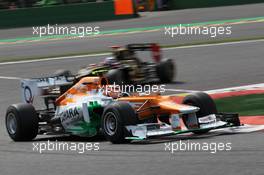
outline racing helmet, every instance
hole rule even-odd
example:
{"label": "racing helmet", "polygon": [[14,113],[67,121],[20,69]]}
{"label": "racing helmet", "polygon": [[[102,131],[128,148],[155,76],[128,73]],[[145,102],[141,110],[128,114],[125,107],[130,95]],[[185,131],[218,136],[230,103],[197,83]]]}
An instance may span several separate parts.
{"label": "racing helmet", "polygon": [[112,57],[107,57],[106,59],[105,57],[104,63],[103,61],[104,65],[110,65],[108,66],[116,65],[118,62],[116,58]]}

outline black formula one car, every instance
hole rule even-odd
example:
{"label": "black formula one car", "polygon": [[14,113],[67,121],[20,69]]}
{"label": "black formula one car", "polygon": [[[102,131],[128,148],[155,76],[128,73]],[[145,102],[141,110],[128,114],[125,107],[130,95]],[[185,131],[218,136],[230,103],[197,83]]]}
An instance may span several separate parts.
{"label": "black formula one car", "polygon": [[[103,76],[108,79],[109,83],[112,84],[115,82],[115,84],[134,84],[159,83],[171,83],[176,75],[176,66],[172,59],[162,59],[161,50],[159,45],[154,43],[146,43],[144,44],[129,44],[124,47],[113,46],[113,56],[107,58],[102,62],[96,64],[92,64],[82,69],[75,75],[74,75],[77,83],[81,78],[89,76]],[[151,51],[152,62],[146,62],[139,59],[136,54],[137,51]],[[55,76],[72,76],[70,72],[64,70],[60,70],[55,73]]]}

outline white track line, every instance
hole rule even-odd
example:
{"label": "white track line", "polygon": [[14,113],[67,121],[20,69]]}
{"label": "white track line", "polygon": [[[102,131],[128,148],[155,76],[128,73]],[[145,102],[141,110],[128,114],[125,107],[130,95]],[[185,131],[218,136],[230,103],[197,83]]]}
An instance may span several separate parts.
{"label": "white track line", "polygon": [[[28,60],[20,61],[6,62],[0,63],[0,65],[4,65],[19,64],[26,63],[41,62],[46,61],[59,60],[75,58],[83,58],[99,56],[104,56],[112,54],[109,52],[106,53],[94,54],[80,55],[72,56],[56,57],[41,59]],[[229,45],[240,44],[255,43],[259,42],[263,42],[264,40],[264,39],[261,39],[257,40],[253,40],[241,41],[231,42],[219,43],[209,44],[193,45],[187,46],[173,47],[161,49],[164,50],[173,50],[180,49],[197,48],[205,47],[220,46]]]}
{"label": "white track line", "polygon": [[192,45],[188,46],[184,46],[174,47],[165,48],[162,50],[172,50],[181,49],[196,48],[206,47],[217,46],[231,45],[240,44],[246,44],[251,43],[264,42],[264,39],[259,39],[257,40],[248,40],[242,41],[226,42],[222,43],[206,44]]}
{"label": "white track line", "polygon": [[94,54],[81,55],[71,56],[55,57],[50,58],[38,59],[18,61],[6,62],[0,63],[0,65],[6,65],[19,64],[28,63],[41,62],[45,61],[60,60],[66,59],[77,58],[84,58],[89,57],[104,56],[112,54],[109,52],[106,53]]}
{"label": "white track line", "polygon": [[195,90],[179,89],[165,89],[165,93],[166,91],[175,92],[184,92],[189,93],[200,92]]}
{"label": "white track line", "polygon": [[228,88],[224,88],[220,89],[212,90],[205,91],[206,93],[211,94],[225,92],[244,90],[250,90],[255,89],[264,88],[264,83],[259,83],[261,84],[256,84],[241,86],[232,87]]}
{"label": "white track line", "polygon": [[21,78],[17,77],[4,76],[0,76],[0,79],[13,80],[21,80]]}
{"label": "white track line", "polygon": [[[227,92],[233,91],[246,90],[250,90],[255,89],[264,88],[264,83],[259,83],[261,84],[254,84],[242,86],[239,86],[227,88],[218,89],[203,91],[206,93],[211,94]],[[165,89],[166,91],[173,92],[178,92],[191,93],[198,92],[200,91],[194,90],[178,89]]]}

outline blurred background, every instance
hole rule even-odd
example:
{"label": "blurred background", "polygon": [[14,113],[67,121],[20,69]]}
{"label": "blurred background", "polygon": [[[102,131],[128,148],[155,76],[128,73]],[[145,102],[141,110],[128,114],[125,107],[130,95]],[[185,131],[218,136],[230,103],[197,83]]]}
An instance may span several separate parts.
{"label": "blurred background", "polygon": [[62,24],[97,21],[103,21],[121,19],[136,18],[142,16],[140,12],[149,11],[156,11],[179,10],[193,8],[203,8],[225,6],[246,4],[259,3],[263,3],[264,0],[113,0],[42,0],[0,0],[0,28],[28,27],[31,26],[53,24]]}

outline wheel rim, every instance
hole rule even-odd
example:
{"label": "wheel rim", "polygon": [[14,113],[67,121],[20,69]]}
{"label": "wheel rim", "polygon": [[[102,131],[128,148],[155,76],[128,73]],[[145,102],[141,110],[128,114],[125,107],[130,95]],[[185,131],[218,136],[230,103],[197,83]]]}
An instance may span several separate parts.
{"label": "wheel rim", "polygon": [[108,112],[105,117],[104,128],[105,128],[105,132],[109,135],[111,136],[115,134],[117,129],[117,120],[115,114],[112,112]]}
{"label": "wheel rim", "polygon": [[8,132],[11,134],[15,134],[17,130],[17,121],[15,115],[13,113],[9,113],[7,116],[7,121],[6,123]]}

